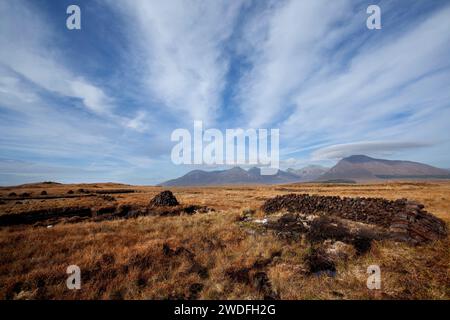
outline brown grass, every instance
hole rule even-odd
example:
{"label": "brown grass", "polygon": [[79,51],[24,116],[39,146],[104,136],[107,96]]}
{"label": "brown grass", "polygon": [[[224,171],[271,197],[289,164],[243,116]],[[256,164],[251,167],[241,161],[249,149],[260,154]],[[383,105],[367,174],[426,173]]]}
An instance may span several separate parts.
{"label": "brown grass", "polygon": [[[407,198],[424,203],[426,210],[450,223],[450,182],[393,182],[383,184],[345,185],[304,184],[284,186],[234,186],[199,188],[170,188],[182,204],[204,205],[217,210],[209,213],[168,217],[144,217],[97,222],[59,223],[50,228],[43,226],[16,226],[0,228],[0,299],[174,299],[178,298],[205,299],[260,299],[267,296],[267,290],[259,284],[257,274],[266,273],[272,290],[280,299],[450,299],[450,238],[418,247],[386,241],[374,243],[368,252],[337,264],[335,277],[310,275],[305,264],[305,258],[311,249],[305,241],[289,242],[277,238],[270,233],[263,234],[243,226],[237,218],[245,208],[258,209],[265,199],[279,194],[300,193],[327,195],[383,197],[388,199]],[[30,193],[33,199],[13,200],[0,205],[0,214],[23,212],[54,207],[78,206],[103,207],[112,201],[99,196],[85,197],[77,189],[134,189],[135,193],[113,194],[116,204],[147,205],[151,198],[163,189],[156,187],[143,187],[109,184],[83,185],[58,185],[41,184],[0,189],[0,197],[7,200],[9,193]],[[382,274],[382,290],[369,291],[366,286],[366,268],[372,264],[379,264]],[[67,290],[66,285],[66,267],[73,264],[81,268],[82,290]],[[234,274],[247,270],[250,281],[237,279]],[[49,197],[58,195],[63,198],[47,199],[40,195],[44,189]],[[256,217],[263,215],[256,209]],[[66,194],[70,190],[75,192],[71,195]]]}

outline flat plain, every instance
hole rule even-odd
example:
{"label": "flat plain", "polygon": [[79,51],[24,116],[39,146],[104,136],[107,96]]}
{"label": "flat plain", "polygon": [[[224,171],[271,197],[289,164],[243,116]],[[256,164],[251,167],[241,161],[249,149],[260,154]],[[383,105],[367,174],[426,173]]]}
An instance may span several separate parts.
{"label": "flat plain", "polygon": [[[19,223],[4,223],[0,228],[0,299],[277,299],[450,299],[450,237],[417,246],[385,240],[374,241],[368,251],[361,254],[350,254],[337,262],[334,273],[310,273],[307,262],[313,247],[304,239],[285,239],[272,232],[261,230],[242,221],[243,212],[251,212],[253,219],[264,219],[264,214],[260,208],[264,201],[275,196],[293,193],[357,197],[380,197],[393,200],[404,198],[422,203],[427,211],[450,224],[450,181],[394,181],[384,183],[362,184],[311,184],[230,186],[169,188],[183,206],[195,205],[206,209],[187,214],[147,215],[112,217],[103,219],[79,216],[53,216],[46,220],[31,218],[46,212],[64,212],[65,208],[90,208],[98,217],[118,208],[146,207],[154,196],[166,188],[107,183],[66,185],[68,184],[43,183],[0,188],[0,216],[22,215],[27,218]],[[68,265],[78,265],[81,271],[81,290],[69,290],[66,285]],[[367,289],[367,267],[375,264],[381,267],[381,290]]]}

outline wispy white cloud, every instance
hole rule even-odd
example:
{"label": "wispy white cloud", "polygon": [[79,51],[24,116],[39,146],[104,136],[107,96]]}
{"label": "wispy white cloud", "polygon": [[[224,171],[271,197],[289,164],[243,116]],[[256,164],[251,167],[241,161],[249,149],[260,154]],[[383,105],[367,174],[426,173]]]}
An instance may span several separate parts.
{"label": "wispy white cloud", "polygon": [[[32,4],[21,1],[0,3],[0,89],[0,141],[1,149],[0,156],[11,158],[10,162],[0,162],[0,184],[17,183],[48,179],[63,181],[70,181],[87,179],[107,181],[118,179],[124,180],[127,174],[132,175],[139,170],[146,170],[156,162],[150,158],[161,153],[160,142],[150,140],[151,134],[143,135],[153,128],[147,125],[152,122],[147,113],[141,110],[119,110],[114,99],[100,86],[94,83],[79,70],[71,69],[64,56],[64,49],[58,46],[57,33],[52,30],[45,16]],[[158,182],[150,178],[148,183]],[[149,140],[142,140],[145,135]]]}
{"label": "wispy white cloud", "polygon": [[[326,128],[341,128],[341,124],[347,123],[351,120],[354,129],[366,130],[374,125],[384,117],[407,111],[414,113],[423,111],[428,107],[435,108],[435,102],[442,106],[442,100],[449,95],[445,90],[438,90],[449,78],[448,71],[437,76],[434,72],[450,66],[449,60],[442,58],[450,52],[450,36],[444,30],[450,27],[449,19],[450,13],[450,7],[436,14],[417,26],[414,25],[404,33],[396,36],[386,35],[389,41],[370,43],[361,49],[360,53],[351,58],[349,67],[338,73],[327,73],[323,76],[312,78],[310,83],[303,89],[298,91],[295,98],[296,110],[285,123],[291,130],[296,126],[302,131],[314,132]],[[417,102],[427,102],[426,106],[417,107]],[[353,130],[345,130],[347,134],[352,134]],[[325,111],[327,116],[323,116]]]}
{"label": "wispy white cloud", "polygon": [[[444,3],[412,5],[431,9],[409,16],[412,9],[402,12],[398,4],[381,0],[384,29],[374,31],[365,29],[366,3],[347,0],[282,1],[185,1],[103,0],[82,2],[83,30],[74,37],[85,51],[80,54],[81,63],[71,60],[69,38],[63,24],[56,30],[51,6],[19,0],[0,2],[0,157],[27,161],[33,165],[12,167],[0,162],[1,174],[11,180],[8,170],[18,175],[22,169],[28,177],[53,177],[65,170],[96,178],[134,182],[143,181],[160,182],[192,168],[172,166],[169,159],[171,145],[170,132],[178,127],[192,128],[192,120],[203,120],[206,127],[280,128],[281,165],[305,165],[309,162],[334,159],[354,153],[395,156],[439,165],[450,161],[450,139],[447,120],[450,116],[450,60],[450,6]],[[104,20],[112,23],[88,30],[92,9],[99,9]]]}
{"label": "wispy white cloud", "polygon": [[[339,36],[353,27],[351,20],[346,20],[353,14],[348,1],[320,1],[286,1],[280,2],[270,8],[271,16],[265,12],[256,14],[246,27],[244,31],[243,40],[252,43],[248,46],[247,57],[253,68],[242,79],[238,96],[239,102],[243,111],[251,127],[258,127],[275,122],[286,115],[289,108],[293,103],[292,96],[302,90],[302,86],[308,86],[306,82],[324,63],[323,56],[324,52],[330,49],[339,40]],[[337,25],[338,21],[350,21],[348,24]]]}
{"label": "wispy white cloud", "polygon": [[[65,97],[80,99],[86,110],[120,124],[126,125],[128,121],[136,121],[133,116],[118,116],[115,111],[116,106],[114,99],[100,86],[87,79],[76,70],[72,70],[66,66],[67,62],[64,56],[64,51],[59,48],[55,30],[52,30],[48,23],[33,4],[18,0],[1,2],[0,7],[2,14],[0,21],[0,65],[13,71],[18,75],[28,80],[37,86],[35,90],[40,89],[55,93]],[[8,83],[0,82],[0,90],[15,89],[10,85],[15,81],[10,74]],[[31,95],[32,89],[21,95],[23,99],[26,94]],[[10,94],[18,94],[10,90]],[[127,127],[134,128],[132,125]]]}
{"label": "wispy white cloud", "polygon": [[190,120],[195,119],[207,122],[215,119],[216,113],[221,105],[221,96],[224,89],[229,63],[229,59],[224,49],[224,44],[232,34],[235,21],[243,2],[239,1],[158,1],[129,0],[111,2],[122,14],[126,14],[137,23],[127,25],[133,46],[140,53],[134,53],[145,71],[141,74],[146,87],[160,103],[160,107],[166,108],[180,119]]}
{"label": "wispy white cloud", "polygon": [[[365,28],[365,4],[348,1],[284,1],[270,9],[271,15],[261,14],[265,22],[249,22],[244,39],[250,43],[243,49],[252,65],[251,70],[242,78],[238,98],[246,123],[256,127],[265,126],[280,127],[283,153],[292,156],[295,150],[302,151],[302,157],[308,157],[308,151],[332,145],[362,141],[430,141],[440,143],[447,138],[441,118],[450,108],[450,92],[447,88],[450,81],[450,63],[447,57],[450,53],[450,35],[447,31],[450,27],[450,6],[446,7],[415,20],[396,20],[394,15],[389,30],[372,31]],[[390,5],[383,2],[382,7],[385,15]],[[422,153],[424,162],[431,159]],[[448,143],[440,146],[448,151]]]}

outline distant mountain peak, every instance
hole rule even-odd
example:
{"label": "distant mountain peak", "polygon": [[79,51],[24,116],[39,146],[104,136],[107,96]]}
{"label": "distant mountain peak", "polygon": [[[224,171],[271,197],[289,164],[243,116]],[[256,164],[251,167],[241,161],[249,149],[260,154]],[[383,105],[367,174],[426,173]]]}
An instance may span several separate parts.
{"label": "distant mountain peak", "polygon": [[250,174],[260,175],[261,173],[261,169],[257,167],[253,167],[249,169],[248,172]]}
{"label": "distant mountain peak", "polygon": [[320,181],[342,179],[350,179],[363,181],[366,180],[391,179],[422,179],[426,178],[433,179],[450,178],[450,174],[445,170],[421,163],[409,161],[397,160],[389,160],[372,158],[365,155],[353,155],[340,160],[334,167],[317,179]]}
{"label": "distant mountain peak", "polygon": [[356,163],[360,163],[372,161],[377,160],[377,159],[369,157],[370,156],[362,155],[352,155],[342,159],[343,160],[350,162]]}

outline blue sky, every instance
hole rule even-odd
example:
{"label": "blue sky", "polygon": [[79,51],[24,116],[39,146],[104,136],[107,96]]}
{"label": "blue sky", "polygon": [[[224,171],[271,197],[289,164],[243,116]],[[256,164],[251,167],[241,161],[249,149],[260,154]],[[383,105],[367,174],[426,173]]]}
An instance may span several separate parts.
{"label": "blue sky", "polygon": [[[206,128],[280,128],[281,167],[299,167],[309,164],[333,165],[339,158],[353,154],[364,154],[391,159],[405,159],[450,168],[450,3],[446,1],[311,1],[234,1],[46,0],[2,0],[0,6],[0,185],[6,185],[47,180],[66,182],[91,182],[112,181],[139,184],[154,184],[180,175],[194,168],[173,165],[169,156],[174,143],[170,141],[170,133],[178,127],[192,130],[193,120],[203,120]],[[82,30],[71,31],[66,28],[66,8],[71,4],[80,5],[82,17]],[[382,14],[382,30],[366,29],[366,7],[371,4],[379,4]]]}

